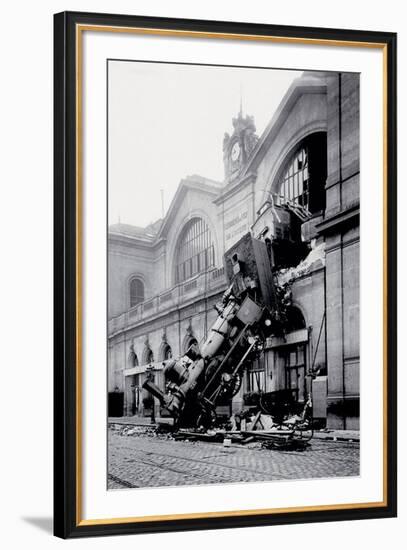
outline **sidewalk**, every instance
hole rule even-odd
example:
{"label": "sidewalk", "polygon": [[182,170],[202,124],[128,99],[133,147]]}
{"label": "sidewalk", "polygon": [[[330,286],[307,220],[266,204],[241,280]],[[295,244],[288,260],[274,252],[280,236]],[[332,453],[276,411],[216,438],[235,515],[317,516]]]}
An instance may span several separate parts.
{"label": "sidewalk", "polygon": [[[330,430],[328,429],[323,431],[315,431],[313,437],[315,439],[331,441],[337,441],[360,442],[360,432],[355,430]],[[131,417],[108,417],[108,425],[114,424],[152,427],[156,425],[151,423],[151,417],[144,417],[135,416]],[[157,419],[162,424],[166,423],[170,424],[173,419],[164,417]]]}
{"label": "sidewalk", "polygon": [[360,442],[360,431],[352,430],[327,430],[325,431],[315,431],[313,437],[317,439],[329,440],[338,441],[349,441]]}
{"label": "sidewalk", "polygon": [[[151,417],[132,416],[130,417],[108,417],[108,424],[117,424],[137,426],[155,426],[156,424],[151,422]],[[172,419],[169,417],[158,417],[159,423],[163,424],[168,423],[168,424],[172,423]]]}

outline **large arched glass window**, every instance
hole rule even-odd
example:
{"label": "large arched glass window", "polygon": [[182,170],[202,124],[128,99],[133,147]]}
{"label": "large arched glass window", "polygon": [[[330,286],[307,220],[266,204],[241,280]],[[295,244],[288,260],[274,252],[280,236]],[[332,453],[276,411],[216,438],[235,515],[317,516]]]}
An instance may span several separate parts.
{"label": "large arched glass window", "polygon": [[304,139],[297,147],[285,163],[285,167],[278,182],[277,191],[278,203],[283,204],[288,202],[304,208],[311,213],[315,213],[325,208],[325,185],[327,174],[327,157],[326,132],[317,132]]}
{"label": "large arched glass window", "polygon": [[212,236],[209,227],[202,218],[194,218],[188,222],[183,231],[177,247],[176,274],[176,282],[182,282],[214,265],[214,246]]}
{"label": "large arched glass window", "polygon": [[138,304],[144,301],[144,283],[139,277],[135,277],[130,280],[129,288],[130,300],[130,307],[133,307]]}

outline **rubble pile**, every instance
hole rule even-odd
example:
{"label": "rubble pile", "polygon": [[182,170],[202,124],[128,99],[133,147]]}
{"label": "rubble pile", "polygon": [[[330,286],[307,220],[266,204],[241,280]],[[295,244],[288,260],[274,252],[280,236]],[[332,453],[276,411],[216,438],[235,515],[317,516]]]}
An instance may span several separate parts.
{"label": "rubble pile", "polygon": [[145,425],[135,425],[109,424],[109,430],[114,431],[117,435],[124,436],[137,436],[150,437],[164,439],[173,439],[173,434],[170,432],[161,430],[161,428],[154,425],[147,426]]}
{"label": "rubble pile", "polygon": [[312,246],[311,250],[304,260],[301,261],[297,266],[281,269],[277,274],[277,279],[278,285],[282,287],[293,282],[296,279],[308,273],[312,270],[325,266],[325,241],[317,245],[315,243],[310,246]]}
{"label": "rubble pile", "polygon": [[247,448],[259,448],[276,450],[295,451],[305,450],[313,436],[313,430],[311,424],[298,415],[294,415],[285,419],[282,424],[276,424],[271,416],[259,412],[242,419],[240,415],[233,415],[226,427],[207,429],[180,429],[173,435],[173,439],[179,441],[200,441],[214,443],[222,443],[226,447],[238,445],[247,446]]}

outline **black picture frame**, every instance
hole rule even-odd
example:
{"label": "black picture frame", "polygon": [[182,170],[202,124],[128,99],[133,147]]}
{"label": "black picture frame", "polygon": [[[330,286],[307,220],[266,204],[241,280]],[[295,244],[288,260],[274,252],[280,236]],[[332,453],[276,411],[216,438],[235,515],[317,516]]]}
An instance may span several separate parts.
{"label": "black picture frame", "polygon": [[[64,538],[239,527],[394,517],[396,513],[396,470],[397,466],[396,447],[396,346],[397,334],[396,245],[396,37],[396,33],[227,22],[178,19],[109,14],[64,12],[54,15],[54,289],[54,526],[54,535]],[[387,410],[385,430],[387,434],[387,457],[385,475],[386,498],[381,506],[338,509],[211,517],[196,517],[158,521],[96,522],[82,522],[78,508],[77,430],[80,420],[77,402],[77,329],[78,309],[77,248],[78,238],[76,180],[77,175],[76,136],[76,25],[95,25],[132,27],[228,34],[244,34],[341,42],[376,43],[382,46],[387,62],[386,84],[387,92],[387,119],[385,140],[387,144],[386,174],[387,180],[387,234],[385,266],[387,281],[386,325],[387,353],[386,385],[387,389]]]}

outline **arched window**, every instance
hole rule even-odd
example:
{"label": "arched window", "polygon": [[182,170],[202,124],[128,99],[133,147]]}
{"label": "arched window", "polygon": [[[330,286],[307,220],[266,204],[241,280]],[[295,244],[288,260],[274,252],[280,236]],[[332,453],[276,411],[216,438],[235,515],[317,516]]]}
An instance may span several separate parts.
{"label": "arched window", "polygon": [[194,336],[190,336],[186,338],[185,337],[183,348],[185,354],[191,347],[192,346],[198,346],[198,343],[195,337]]}
{"label": "arched window", "polygon": [[130,280],[129,288],[130,300],[130,307],[133,307],[138,304],[144,301],[144,282],[139,278],[135,277]]}
{"label": "arched window", "polygon": [[295,307],[296,306],[291,306],[287,311],[287,331],[290,332],[300,330],[306,328],[306,324],[302,313],[299,308]]}
{"label": "arched window", "polygon": [[163,360],[167,360],[172,358],[172,350],[169,344],[166,344],[163,349],[163,354],[162,352],[163,358]]}
{"label": "arched window", "polygon": [[134,350],[134,346],[133,343],[130,347],[130,352],[128,358],[128,367],[130,368],[135,367],[139,365],[137,356]]}
{"label": "arched window", "polygon": [[297,147],[287,160],[277,186],[277,198],[279,203],[282,204],[289,202],[306,209],[311,213],[315,213],[325,208],[325,185],[327,174],[327,157],[326,132],[318,132],[307,137],[299,143]]}
{"label": "arched window", "polygon": [[182,282],[214,265],[214,245],[210,229],[203,219],[199,218],[193,218],[186,225],[181,235],[177,248],[176,271],[176,282]]}
{"label": "arched window", "polygon": [[154,354],[151,348],[148,345],[144,347],[142,358],[143,364],[155,363],[154,362]]}

